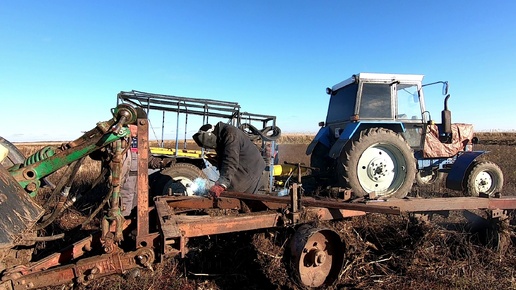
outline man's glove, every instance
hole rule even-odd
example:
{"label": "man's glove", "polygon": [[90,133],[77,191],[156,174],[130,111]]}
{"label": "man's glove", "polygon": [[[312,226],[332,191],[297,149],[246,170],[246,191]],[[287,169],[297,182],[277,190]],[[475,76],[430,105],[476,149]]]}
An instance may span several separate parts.
{"label": "man's glove", "polygon": [[176,160],[175,158],[163,158],[162,163],[162,167],[164,168],[169,166],[175,164]]}
{"label": "man's glove", "polygon": [[224,190],[225,192],[225,187],[219,184],[215,184],[210,188],[209,193],[212,197],[216,198],[220,197],[220,195]]}
{"label": "man's glove", "polygon": [[157,157],[151,157],[148,164],[148,167],[152,169],[159,169],[164,168],[171,165],[175,163],[175,158],[162,158],[164,159]]}
{"label": "man's glove", "polygon": [[158,169],[162,167],[162,159],[157,157],[153,157],[151,158],[150,159],[148,165],[149,168],[154,169]]}

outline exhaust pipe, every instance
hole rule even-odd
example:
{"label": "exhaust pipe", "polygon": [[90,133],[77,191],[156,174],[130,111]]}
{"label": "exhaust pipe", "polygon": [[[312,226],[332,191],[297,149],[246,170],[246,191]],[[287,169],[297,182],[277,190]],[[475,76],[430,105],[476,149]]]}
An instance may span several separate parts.
{"label": "exhaust pipe", "polygon": [[449,108],[447,103],[449,98],[450,98],[450,94],[449,94],[445,97],[444,104],[444,109],[441,114],[442,120],[441,119],[442,125],[442,130],[440,133],[439,138],[442,143],[452,143],[452,138],[451,117],[451,111],[447,109]]}

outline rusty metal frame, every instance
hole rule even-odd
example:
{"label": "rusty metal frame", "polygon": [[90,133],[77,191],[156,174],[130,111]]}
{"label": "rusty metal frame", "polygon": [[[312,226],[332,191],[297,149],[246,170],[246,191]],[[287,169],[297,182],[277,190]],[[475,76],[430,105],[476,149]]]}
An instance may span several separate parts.
{"label": "rusty metal frame", "polygon": [[[336,220],[363,215],[374,212],[388,214],[415,213],[425,213],[479,209],[484,209],[496,211],[510,209],[516,209],[516,197],[491,198],[481,197],[460,197],[427,199],[417,198],[395,199],[387,201],[371,201],[360,203],[352,203],[333,200],[317,200],[313,198],[299,196],[294,185],[291,197],[281,197],[231,192],[224,192],[218,200],[195,197],[160,197],[155,200],[162,241],[165,246],[164,255],[179,254],[185,256],[188,251],[187,244],[188,239],[196,237],[236,232],[289,226],[319,220]],[[201,215],[194,216],[179,214],[190,209],[206,209],[211,208],[243,210],[243,207],[238,204],[245,201],[261,202],[269,209],[255,212],[241,213],[234,215],[217,216]]]}
{"label": "rusty metal frame", "polygon": [[118,273],[121,274],[127,272],[128,270],[140,267],[150,267],[154,260],[154,253],[152,249],[146,248],[141,248],[132,252],[116,251],[112,253],[95,256],[79,260],[76,264],[72,264],[50,269],[40,269],[43,271],[33,272],[22,276],[17,279],[0,283],[0,289],[9,289],[13,290],[30,289],[35,289],[58,285],[77,279],[77,282],[85,284],[96,278]]}
{"label": "rusty metal frame", "polygon": [[137,208],[136,206],[137,217],[136,221],[137,223],[136,248],[156,245],[155,244],[158,233],[150,233],[149,229],[150,225],[150,215],[152,208],[149,207],[148,169],[149,148],[148,131],[148,120],[145,118],[138,118],[137,123],[138,131],[137,135],[138,141],[138,162],[137,185]]}
{"label": "rusty metal frame", "polygon": [[386,201],[370,201],[365,204],[372,205],[389,208],[395,207],[399,208],[401,212],[422,212],[445,211],[467,210],[476,209],[516,209],[516,196],[512,196],[510,197],[500,197],[496,198],[488,197],[457,197],[435,198],[426,199],[422,198],[416,198],[394,199]]}
{"label": "rusty metal frame", "polygon": [[[217,216],[203,215],[199,216],[181,215],[175,214],[175,210],[174,206],[185,206],[188,199],[191,205],[196,204],[205,206],[209,203],[213,204],[213,200],[207,198],[189,197],[191,198],[161,197],[155,200],[159,224],[162,236],[161,238],[163,245],[176,246],[176,250],[163,248],[163,254],[170,255],[180,253],[183,258],[188,251],[186,244],[189,238],[236,232],[291,226],[298,222],[302,222],[302,220],[294,220],[288,216],[288,212],[270,210],[233,215]],[[308,222],[318,220],[330,220],[356,216],[365,215],[367,212],[353,210],[313,207],[305,209],[303,214],[306,218],[303,222]],[[238,199],[232,199],[222,198],[218,201],[227,204],[241,203]]]}
{"label": "rusty metal frame", "polygon": [[[164,196],[155,198],[154,202],[156,207],[159,225],[161,233],[162,249],[164,255],[172,255],[180,253],[183,258],[188,251],[187,244],[188,239],[196,237],[270,228],[290,226],[300,223],[318,220],[331,220],[363,215],[368,211],[395,214],[399,214],[399,210],[395,207],[389,208],[361,204],[345,203],[338,201],[322,201],[311,198],[301,197],[295,183],[292,189],[291,197],[277,197],[265,195],[230,192],[222,193],[221,198],[213,199],[198,197],[184,197]],[[246,210],[250,212],[219,216],[202,215],[181,215],[176,212],[182,212],[186,209],[207,209],[210,208]],[[268,210],[254,211],[246,205],[242,205],[243,201],[261,202]]]}

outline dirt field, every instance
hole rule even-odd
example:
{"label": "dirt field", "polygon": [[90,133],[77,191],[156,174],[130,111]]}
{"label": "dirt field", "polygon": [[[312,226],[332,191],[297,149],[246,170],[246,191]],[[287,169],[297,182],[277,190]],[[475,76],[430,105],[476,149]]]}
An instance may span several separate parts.
{"label": "dirt field", "polygon": [[[431,224],[415,223],[407,216],[391,216],[375,214],[319,225],[336,230],[346,244],[346,262],[334,289],[516,289],[516,250],[514,246],[512,225],[504,225],[502,234],[495,239],[501,242],[494,248],[492,236],[484,236],[485,231],[477,232],[469,228],[463,215],[455,213],[447,217],[439,217]],[[284,254],[286,241],[291,232],[291,228],[279,231],[266,231],[229,234],[196,239],[189,245],[191,250],[186,260],[169,260],[157,265],[152,272],[144,271],[136,278],[131,275],[102,278],[78,289],[300,289],[289,279]],[[505,183],[502,195],[516,195],[516,133],[476,134],[482,142],[474,149],[491,151],[484,157],[500,165],[504,173]],[[309,157],[304,154],[308,138],[282,138],[279,147],[280,161],[309,164]],[[431,196],[460,195],[460,193],[447,191],[439,186],[427,191],[415,188],[413,193]]]}

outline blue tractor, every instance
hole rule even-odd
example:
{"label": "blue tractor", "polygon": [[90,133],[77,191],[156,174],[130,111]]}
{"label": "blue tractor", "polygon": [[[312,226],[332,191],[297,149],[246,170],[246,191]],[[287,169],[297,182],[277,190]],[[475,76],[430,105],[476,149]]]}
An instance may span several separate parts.
{"label": "blue tractor", "polygon": [[[476,196],[483,194],[491,196],[499,193],[503,185],[503,173],[497,165],[489,161],[476,159],[485,151],[473,151],[473,145],[479,141],[473,134],[473,126],[469,124],[452,124],[447,102],[450,96],[448,92],[448,83],[443,81],[422,85],[423,75],[361,73],[356,74],[326,90],[330,97],[326,121],[320,123],[321,128],[307,149],[307,154],[311,156],[311,166],[318,169],[318,176],[331,176],[332,186],[350,189],[355,197],[386,198],[403,198],[410,192],[415,181],[421,185],[427,185],[439,181],[445,176],[447,188],[464,191],[467,195]],[[442,84],[445,97],[441,123],[436,125],[425,107],[423,86]]]}

